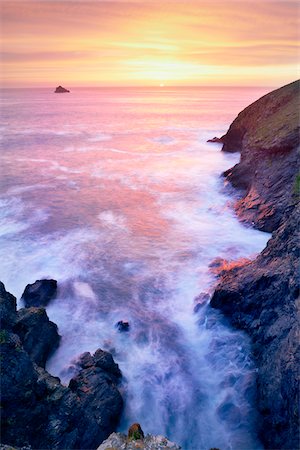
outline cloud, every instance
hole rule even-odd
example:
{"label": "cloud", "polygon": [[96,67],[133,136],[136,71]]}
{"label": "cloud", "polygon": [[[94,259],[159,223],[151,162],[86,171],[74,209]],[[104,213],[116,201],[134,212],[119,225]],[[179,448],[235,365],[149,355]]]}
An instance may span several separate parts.
{"label": "cloud", "polygon": [[[207,75],[206,82],[212,73],[222,77],[222,71],[229,81],[231,70],[233,79],[243,66],[257,72],[254,78],[265,83],[267,78],[273,83],[281,83],[282,76],[293,78],[299,53],[298,44],[299,40],[298,21],[299,5],[293,1],[221,1],[217,0],[205,1],[191,0],[184,2],[178,0],[150,1],[103,0],[95,2],[43,0],[26,2],[10,0],[1,2],[2,30],[2,74],[6,83],[14,84],[31,82],[50,83],[58,73],[68,82],[80,84],[130,84],[132,80],[148,84],[163,75],[179,82],[189,83],[189,74],[185,72],[190,70],[190,80],[194,83],[199,73]],[[278,67],[273,74],[263,69],[266,67]],[[172,70],[178,70],[172,78]],[[201,82],[206,80],[202,75]],[[166,70],[167,64],[171,70]]]}

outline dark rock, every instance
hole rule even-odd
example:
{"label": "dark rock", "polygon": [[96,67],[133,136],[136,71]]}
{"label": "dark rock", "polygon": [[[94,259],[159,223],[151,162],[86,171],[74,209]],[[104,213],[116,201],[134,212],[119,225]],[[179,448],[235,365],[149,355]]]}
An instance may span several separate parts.
{"label": "dark rock", "polygon": [[208,143],[223,143],[223,138],[214,137],[214,138],[207,140]]}
{"label": "dark rock", "polygon": [[203,293],[202,291],[194,300],[194,301],[196,304],[193,309],[194,313],[197,313],[210,299],[210,295],[207,293]]}
{"label": "dark rock", "polygon": [[291,449],[297,448],[299,441],[299,412],[298,369],[300,362],[300,351],[298,334],[299,295],[299,258],[300,254],[299,245],[299,218],[300,208],[298,204],[292,211],[288,210],[282,224],[274,234],[263,251],[252,263],[226,271],[222,274],[219,283],[211,300],[211,306],[221,309],[234,326],[247,331],[252,338],[254,355],[258,368],[257,380],[258,398],[257,404],[263,420],[261,438],[267,448],[278,449],[286,448]]}
{"label": "dark rock", "polygon": [[222,139],[224,143],[222,150],[228,152],[241,151],[241,157],[240,162],[230,169],[224,172],[224,176],[234,186],[243,190],[242,197],[235,205],[237,213],[241,219],[249,223],[253,223],[260,230],[269,232],[273,231],[278,227],[288,205],[297,203],[296,182],[300,167],[300,161],[298,147],[300,142],[299,107],[300,81],[296,81],[264,96],[242,111],[230,126],[229,130]]}
{"label": "dark rock", "polygon": [[17,319],[14,330],[20,337],[24,348],[27,352],[33,362],[44,368],[47,360],[56,349],[58,348],[60,339],[56,324],[50,321],[44,308],[33,308],[24,308],[18,311],[17,315]]}
{"label": "dark rock", "polygon": [[12,329],[15,323],[16,319],[16,298],[5,290],[4,284],[0,281],[0,319],[1,329],[10,330]]}
{"label": "dark rock", "polygon": [[223,151],[241,151],[241,161],[223,174],[236,188],[243,188],[242,197],[235,206],[238,214],[241,219],[264,231],[273,231],[272,237],[263,251],[254,261],[230,267],[218,272],[220,280],[211,300],[212,307],[221,309],[235,327],[246,330],[252,339],[254,356],[258,367],[257,380],[257,405],[262,418],[261,439],[267,449],[296,449],[299,445],[299,372],[300,354],[298,334],[299,296],[299,212],[299,192],[296,181],[299,180],[299,115],[298,106],[300,82],[296,81],[263,97],[241,112],[232,124],[224,137]]}
{"label": "dark rock", "polygon": [[24,300],[25,307],[30,307],[32,306],[37,307],[41,306],[45,307],[55,296],[57,291],[57,280],[49,280],[45,279],[43,280],[37,280],[35,283],[27,285],[21,298]]}
{"label": "dark rock", "polygon": [[108,353],[98,349],[93,357],[94,365],[80,371],[69,383],[69,387],[76,395],[79,399],[81,405],[89,421],[97,423],[97,438],[99,443],[103,441],[116,427],[122,410],[123,404],[122,398],[118,390],[116,385],[121,374],[118,367],[114,362],[112,358]]}
{"label": "dark rock", "polygon": [[59,86],[55,89],[55,93],[69,93],[70,91],[66,89],[61,86]]}
{"label": "dark rock", "polygon": [[225,421],[231,425],[231,426],[234,425],[234,427],[238,427],[240,423],[241,419],[241,413],[239,408],[233,403],[229,401],[225,400],[217,409],[217,413],[219,417],[222,421]]}
{"label": "dark rock", "polygon": [[[0,333],[1,357],[2,361],[1,366],[1,444],[16,447],[30,446],[35,449],[95,449],[114,429],[122,412],[122,399],[116,386],[121,374],[117,365],[109,354],[99,349],[94,356],[85,353],[80,359],[82,367],[75,379],[71,380],[71,388],[62,385],[59,378],[51,376],[44,368],[37,366],[37,362],[43,364],[57,343],[58,337],[56,325],[50,322],[43,308],[22,309],[16,313],[15,298],[5,290],[4,285],[0,283],[0,294],[2,319],[2,329]],[[47,346],[47,339],[51,340]]]}
{"label": "dark rock", "polygon": [[120,332],[128,332],[130,327],[129,322],[124,321],[120,320],[122,321],[117,322],[116,326]]}

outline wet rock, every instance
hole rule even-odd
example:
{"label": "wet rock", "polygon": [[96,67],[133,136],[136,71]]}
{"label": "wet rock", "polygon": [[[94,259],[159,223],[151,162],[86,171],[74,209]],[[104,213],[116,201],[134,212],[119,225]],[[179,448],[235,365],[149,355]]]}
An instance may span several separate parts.
{"label": "wet rock", "polygon": [[21,298],[24,300],[25,307],[30,307],[32,306],[37,307],[41,306],[44,307],[55,297],[57,290],[57,280],[49,280],[45,279],[43,280],[37,280],[35,283],[27,285]]}
{"label": "wet rock", "polygon": [[298,338],[299,290],[298,276],[299,268],[299,231],[298,220],[300,209],[299,205],[286,213],[284,222],[273,235],[263,252],[253,261],[245,266],[238,267],[223,273],[211,301],[211,306],[221,309],[230,320],[233,325],[248,332],[252,339],[254,356],[258,367],[257,381],[258,397],[257,405],[263,419],[262,432],[261,438],[267,448],[297,448],[299,437],[298,421],[299,417],[298,401],[299,397],[298,387],[298,369],[300,361],[300,351]]}
{"label": "wet rock", "polygon": [[222,421],[225,421],[231,425],[229,426],[235,425],[233,426],[238,427],[240,423],[241,419],[241,413],[239,408],[233,403],[229,401],[224,401],[217,409],[217,413],[219,417]]}
{"label": "wet rock", "polygon": [[193,309],[194,313],[198,313],[201,308],[210,300],[210,296],[208,293],[202,292],[196,297],[195,297],[194,301],[196,304]]}
{"label": "wet rock", "polygon": [[17,312],[17,318],[14,330],[21,338],[24,350],[27,352],[33,362],[42,367],[45,367],[46,361],[59,346],[60,338],[56,324],[50,321],[44,308],[23,308]]}
{"label": "wet rock", "polygon": [[219,138],[217,137],[215,137],[206,141],[209,143],[223,143],[223,137]]}
{"label": "wet rock", "polygon": [[4,284],[0,281],[0,317],[1,329],[10,330],[12,329],[15,323],[16,319],[16,298],[11,294],[6,291]]}
{"label": "wet rock", "polygon": [[[300,139],[298,104],[300,84],[299,80],[266,95],[242,111],[231,125],[224,138],[223,151],[241,151],[241,158],[239,163],[223,174],[233,186],[243,189],[242,197],[235,205],[237,213],[241,219],[264,231],[273,231],[272,237],[263,251],[255,260],[249,263],[219,271],[220,280],[211,300],[212,307],[221,309],[234,326],[247,331],[252,338],[254,356],[258,367],[257,380],[257,405],[262,418],[261,439],[266,448],[299,448],[299,410],[298,369],[300,361],[300,352],[298,334],[299,296],[299,212],[299,185],[298,187],[300,161],[298,148]],[[248,394],[253,395],[250,382]]]}
{"label": "wet rock", "polygon": [[143,439],[133,440],[129,440],[125,434],[119,433],[114,433],[109,436],[109,438],[103,442],[97,450],[138,450],[136,449],[143,450],[179,450],[182,448],[174,443],[170,441],[164,436],[147,434]]}
{"label": "wet rock", "polygon": [[139,423],[135,423],[131,425],[128,431],[128,440],[137,440],[144,439],[144,433]]}
{"label": "wet rock", "polygon": [[61,86],[59,86],[55,89],[55,93],[69,93],[70,91],[65,88]]}
{"label": "wet rock", "polygon": [[[38,366],[36,362],[44,363],[53,348],[53,340],[57,341],[58,336],[56,326],[50,322],[44,308],[28,308],[15,312],[15,298],[5,291],[4,285],[0,283],[0,293],[2,320],[2,329],[0,333],[1,356],[2,360],[1,367],[1,440],[3,445],[10,445],[17,448],[30,446],[36,449],[95,449],[114,430],[122,412],[122,399],[116,386],[121,374],[109,353],[99,350],[92,356],[88,354],[81,355],[79,373],[72,382],[72,389],[61,384],[59,378],[51,376],[43,367]],[[47,339],[51,341],[47,347]]]}
{"label": "wet rock", "polygon": [[[82,408],[84,408],[86,415],[91,422],[95,422],[98,426],[97,437],[101,443],[116,427],[123,407],[123,400],[117,388],[117,384],[121,375],[118,365],[114,363],[112,356],[107,352],[98,349],[92,357],[93,365],[82,370],[69,382],[69,387],[76,395],[79,399]],[[85,359],[90,361],[89,357],[85,354]]]}
{"label": "wet rock", "polygon": [[117,329],[121,332],[128,332],[130,327],[129,322],[125,321],[121,321],[123,320],[119,321],[118,321],[116,325]]}

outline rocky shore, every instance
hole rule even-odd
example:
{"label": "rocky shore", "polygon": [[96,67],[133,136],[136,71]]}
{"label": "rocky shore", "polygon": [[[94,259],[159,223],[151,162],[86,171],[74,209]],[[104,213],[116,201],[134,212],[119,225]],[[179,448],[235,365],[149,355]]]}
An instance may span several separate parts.
{"label": "rocky shore", "polygon": [[224,173],[225,179],[240,190],[241,197],[234,206],[240,219],[263,231],[274,232],[267,246],[255,260],[222,272],[211,302],[211,307],[221,309],[235,327],[247,331],[252,339],[254,356],[258,366],[257,383],[257,403],[261,418],[260,438],[267,449],[299,449],[299,443],[299,340],[299,167],[299,95],[300,83],[297,81],[266,95],[242,111],[231,125],[226,135],[222,137],[223,151],[231,152],[241,151],[241,158],[239,163]]}
{"label": "rocky shore", "polygon": [[[89,352],[81,355],[77,362],[77,374],[71,380],[68,387],[62,385],[59,378],[51,376],[45,369],[46,361],[59,344],[60,337],[56,325],[50,321],[44,308],[35,306],[16,310],[16,298],[6,291],[4,285],[0,281],[0,307],[1,329],[0,335],[1,357],[1,444],[14,447],[40,449],[94,449],[115,430],[122,411],[123,401],[117,386],[121,378],[121,373],[111,354],[99,349],[92,356]],[[40,286],[41,280],[37,284],[27,287],[27,293],[35,287]],[[35,294],[32,300],[37,304],[38,300]],[[40,300],[44,299],[41,291]]]}

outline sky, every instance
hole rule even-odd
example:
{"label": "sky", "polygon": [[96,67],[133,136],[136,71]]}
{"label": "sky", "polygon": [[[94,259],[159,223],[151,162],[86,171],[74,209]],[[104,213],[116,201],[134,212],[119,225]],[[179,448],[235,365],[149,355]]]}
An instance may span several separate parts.
{"label": "sky", "polygon": [[296,1],[242,0],[219,1],[183,0],[97,0],[93,1],[45,0],[28,1],[0,0],[1,34],[1,86],[7,87],[57,86],[61,84],[67,87],[84,86],[143,86],[176,85],[280,86],[299,78],[299,55],[300,3]]}

